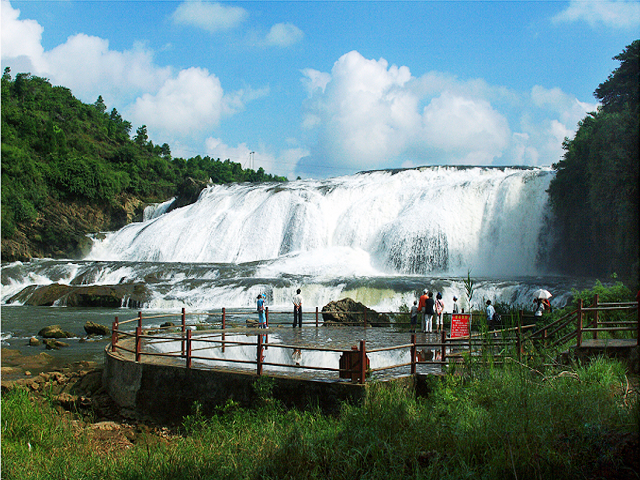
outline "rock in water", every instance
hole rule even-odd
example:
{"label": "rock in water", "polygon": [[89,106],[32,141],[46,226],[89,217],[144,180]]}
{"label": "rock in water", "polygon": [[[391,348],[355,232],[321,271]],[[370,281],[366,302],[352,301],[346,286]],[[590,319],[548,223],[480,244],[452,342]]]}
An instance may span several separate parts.
{"label": "rock in water", "polygon": [[85,332],[89,335],[97,335],[108,336],[111,332],[109,327],[89,321],[87,321],[84,326]]}
{"label": "rock in water", "polygon": [[350,298],[346,298],[337,301],[333,301],[329,303],[322,308],[322,313],[324,324],[364,325],[365,313],[367,325],[374,326],[388,326],[390,321],[387,315],[381,314]]}
{"label": "rock in water", "polygon": [[45,327],[38,332],[38,335],[44,338],[70,338],[74,336],[71,332],[63,331],[60,325],[51,325],[46,327]]}

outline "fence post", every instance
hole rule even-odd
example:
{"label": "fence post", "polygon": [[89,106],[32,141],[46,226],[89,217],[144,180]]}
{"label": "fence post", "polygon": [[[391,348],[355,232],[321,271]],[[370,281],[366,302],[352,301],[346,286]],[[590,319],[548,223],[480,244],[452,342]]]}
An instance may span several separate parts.
{"label": "fence post", "polygon": [[186,366],[189,370],[190,369],[192,365],[192,333],[189,329],[186,333]]}
{"label": "fence post", "polygon": [[181,340],[181,353],[183,357],[185,354],[185,342],[186,320],[186,312],[184,307],[182,308],[181,327],[181,333],[182,331]]}
{"label": "fence post", "polygon": [[258,333],[257,338],[257,374],[258,376],[262,375],[262,371],[263,351],[263,342],[262,335]]}
{"label": "fence post", "polygon": [[135,356],[136,362],[140,362],[141,352],[141,338],[142,330],[140,326],[139,325],[136,329],[136,335],[135,342],[136,346],[135,351]]}
{"label": "fence post", "polygon": [[417,359],[417,347],[416,334],[414,333],[412,334],[411,335],[411,345],[410,349],[411,361],[411,371],[410,369],[411,374],[415,374],[416,373],[417,363],[416,365]]}
{"label": "fence post", "polygon": [[265,307],[265,326],[268,327],[269,325],[269,307]]}
{"label": "fence post", "polygon": [[444,361],[446,354],[446,348],[445,346],[446,336],[444,328],[444,324],[443,323],[441,334],[441,361]]}
{"label": "fence post", "polygon": [[[598,310],[594,310],[594,315],[593,328],[598,328],[599,317],[599,313]],[[593,304],[592,306],[597,309],[599,301],[599,296],[598,294],[594,294]],[[593,332],[593,339],[597,339],[597,330]]]}
{"label": "fence post", "polygon": [[579,299],[578,303],[577,322],[577,347],[581,347],[582,338],[583,318],[582,307],[583,309],[583,300]]}
{"label": "fence post", "polygon": [[141,330],[142,328],[142,313],[143,312],[139,311],[138,316],[138,326]]}
{"label": "fence post", "polygon": [[366,353],[365,340],[361,340],[360,343],[360,383],[364,385],[366,380]]}
{"label": "fence post", "polygon": [[112,352],[115,352],[118,339],[118,333],[119,323],[118,316],[116,316],[112,326],[112,337],[111,341],[112,347]]}
{"label": "fence post", "polygon": [[320,326],[319,325],[319,310],[317,306],[316,307],[315,311],[316,327]]}
{"label": "fence post", "polygon": [[640,299],[638,299],[637,307],[637,346],[640,346]]}
{"label": "fence post", "polygon": [[518,361],[521,362],[522,352],[522,341],[521,318],[522,317],[518,316],[517,330],[516,335],[516,345],[518,357]]}
{"label": "fence post", "polygon": [[224,330],[226,327],[226,310],[223,306],[222,311],[222,329]]}

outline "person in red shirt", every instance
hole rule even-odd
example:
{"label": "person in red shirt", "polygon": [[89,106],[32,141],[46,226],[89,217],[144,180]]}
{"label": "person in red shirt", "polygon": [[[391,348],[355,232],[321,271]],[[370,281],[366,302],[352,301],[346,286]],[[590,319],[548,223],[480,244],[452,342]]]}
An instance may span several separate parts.
{"label": "person in red shirt", "polygon": [[426,331],[425,309],[427,298],[428,300],[428,290],[424,288],[423,294],[419,299],[418,307],[418,311],[422,313],[421,331],[424,332]]}

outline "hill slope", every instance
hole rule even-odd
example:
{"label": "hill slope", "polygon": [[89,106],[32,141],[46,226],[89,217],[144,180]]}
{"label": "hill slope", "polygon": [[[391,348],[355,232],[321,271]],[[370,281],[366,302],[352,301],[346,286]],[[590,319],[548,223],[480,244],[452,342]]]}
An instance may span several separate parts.
{"label": "hill slope", "polygon": [[147,138],[146,126],[139,127],[131,139],[131,123],[123,119],[114,107],[109,113],[101,97],[93,104],[85,104],[74,97],[68,88],[52,85],[45,79],[21,73],[13,79],[7,67],[2,77],[2,218],[2,261],[27,260],[33,257],[78,258],[84,255],[89,244],[86,234],[116,229],[141,216],[146,203],[164,201],[174,196],[182,196],[181,203],[187,202],[210,180],[216,183],[239,182],[286,181],[286,178],[266,174],[261,167],[258,171],[243,168],[237,163],[198,156],[190,159],[172,158],[169,144],[155,145]]}

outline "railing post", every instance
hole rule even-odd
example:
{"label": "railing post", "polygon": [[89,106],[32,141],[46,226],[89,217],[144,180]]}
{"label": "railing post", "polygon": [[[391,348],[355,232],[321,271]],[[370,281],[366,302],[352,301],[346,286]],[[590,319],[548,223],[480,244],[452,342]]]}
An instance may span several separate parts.
{"label": "railing post", "polygon": [[223,306],[222,311],[222,329],[224,330],[226,327],[226,310]]}
{"label": "railing post", "polygon": [[182,338],[181,345],[181,353],[183,357],[185,354],[185,342],[186,320],[186,312],[184,307],[182,308],[181,327],[181,333],[182,331],[181,340]]}
{"label": "railing post", "polygon": [[637,346],[640,346],[640,299],[638,299],[637,310]]}
{"label": "railing post", "polygon": [[520,361],[521,363],[522,351],[522,335],[521,318],[522,317],[518,316],[517,330],[516,335],[516,345],[518,357],[518,361]]}
{"label": "railing post", "polygon": [[136,329],[136,335],[135,342],[136,346],[135,351],[135,361],[138,362],[140,361],[141,353],[141,341],[142,329],[139,325]]}
{"label": "railing post", "polygon": [[365,340],[361,340],[360,343],[360,382],[361,384],[365,384],[366,378],[366,347]]}
{"label": "railing post", "polygon": [[581,347],[582,338],[583,320],[583,315],[582,311],[583,305],[583,300],[579,299],[578,303],[577,320],[577,347]]}
{"label": "railing post", "polygon": [[258,376],[262,375],[262,371],[263,349],[263,342],[262,335],[258,333],[257,338],[257,374]]}
{"label": "railing post", "polygon": [[112,326],[112,336],[111,340],[112,352],[115,352],[117,347],[116,347],[118,340],[118,333],[119,323],[118,316],[116,316]]}
{"label": "railing post", "polygon": [[416,334],[414,333],[415,334],[411,334],[411,344],[412,344],[410,348],[411,362],[411,374],[415,374],[416,372],[416,349],[417,351],[416,342]]}
{"label": "railing post", "polygon": [[320,326],[319,325],[319,309],[316,305],[315,313],[316,327]]}
{"label": "railing post", "polygon": [[445,340],[446,342],[446,335],[444,329],[444,325],[443,323],[441,334],[441,360],[442,362],[445,358],[446,354]]}
{"label": "railing post", "polygon": [[142,313],[143,312],[139,311],[138,318],[138,326],[141,330],[142,328]]}
{"label": "railing post", "polygon": [[186,366],[189,370],[190,369],[192,365],[192,332],[193,331],[189,330],[186,333]]}
{"label": "railing post", "polygon": [[268,327],[269,325],[269,307],[265,307],[265,326]]}
{"label": "railing post", "polygon": [[[594,310],[594,315],[593,328],[598,328],[599,318],[599,314],[598,310]],[[593,305],[591,305],[595,308],[599,307],[598,306],[599,300],[599,296],[598,294],[594,294]],[[596,339],[598,334],[597,330],[593,332],[593,338]]]}

